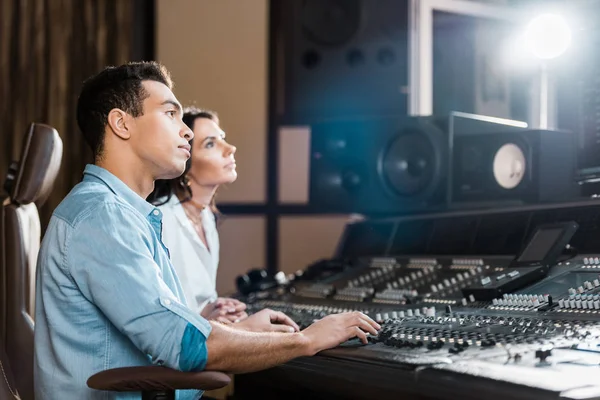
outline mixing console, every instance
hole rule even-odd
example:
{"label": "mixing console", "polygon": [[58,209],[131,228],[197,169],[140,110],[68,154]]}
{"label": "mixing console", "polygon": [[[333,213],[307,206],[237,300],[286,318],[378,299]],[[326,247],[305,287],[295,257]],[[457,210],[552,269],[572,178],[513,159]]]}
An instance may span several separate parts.
{"label": "mixing console", "polygon": [[[382,328],[378,335],[369,337],[369,344],[363,345],[357,340],[352,340],[313,359],[316,369],[320,360],[327,358],[344,361],[345,368],[367,368],[365,373],[375,373],[380,368],[398,368],[437,374],[449,373],[472,377],[481,382],[501,382],[515,389],[526,387],[539,390],[539,398],[574,398],[587,399],[600,398],[600,260],[594,256],[583,256],[554,264],[530,277],[526,286],[488,299],[481,299],[480,287],[504,288],[497,282],[520,279],[528,270],[511,268],[511,257],[457,258],[365,258],[357,260],[333,274],[328,270],[322,277],[313,270],[309,280],[298,274],[273,289],[251,294],[246,299],[251,313],[264,308],[283,311],[303,328],[327,314],[355,310],[362,311],[381,323]],[[436,398],[463,396],[459,383],[445,394],[435,393]],[[484,384],[478,398],[482,398],[488,389]],[[344,373],[341,369],[338,375],[343,382]],[[365,378],[364,386],[373,384]]]}

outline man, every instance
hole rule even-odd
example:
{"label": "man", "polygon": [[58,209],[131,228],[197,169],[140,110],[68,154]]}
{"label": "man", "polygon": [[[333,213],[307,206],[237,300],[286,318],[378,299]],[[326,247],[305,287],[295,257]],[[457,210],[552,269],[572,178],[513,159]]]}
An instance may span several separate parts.
{"label": "man", "polygon": [[[182,121],[182,108],[171,90],[172,84],[167,70],[157,63],[145,62],[107,68],[85,82],[77,106],[77,122],[95,156],[95,164],[86,166],[83,179],[54,211],[40,250],[36,294],[35,363],[35,390],[37,399],[107,399],[107,393],[87,389],[86,380],[95,373],[109,368],[156,364],[186,371],[209,369],[235,373],[254,371],[274,366],[300,356],[309,356],[357,336],[366,342],[366,331],[376,335],[379,325],[362,313],[345,313],[326,317],[299,333],[296,324],[283,314],[266,309],[233,326],[207,320],[187,308],[181,286],[169,260],[168,250],[161,241],[161,212],[144,200],[153,189],[154,180],[173,178],[181,174],[190,155],[189,141],[194,134]],[[199,392],[179,393],[179,398],[196,398]],[[115,393],[110,393],[110,398],[126,398]]]}

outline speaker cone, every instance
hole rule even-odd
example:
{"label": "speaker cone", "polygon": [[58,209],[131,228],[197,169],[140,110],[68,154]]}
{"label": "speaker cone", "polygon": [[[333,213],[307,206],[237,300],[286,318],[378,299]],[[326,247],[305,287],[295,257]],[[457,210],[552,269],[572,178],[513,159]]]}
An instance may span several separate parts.
{"label": "speaker cone", "polygon": [[303,30],[308,39],[316,43],[322,45],[337,46],[342,45],[349,41],[359,29],[361,12],[359,0],[305,0],[302,10],[301,21]]}
{"label": "speaker cone", "polygon": [[526,161],[525,156],[520,147],[512,143],[508,143],[500,147],[494,156],[493,169],[494,178],[499,186],[505,189],[514,189],[521,183],[524,177],[526,165]]}
{"label": "speaker cone", "polygon": [[416,132],[411,132],[398,135],[393,139],[384,151],[381,161],[381,171],[382,177],[387,187],[396,195],[409,197],[417,195],[429,188],[435,176],[437,160],[434,147],[426,135]]}

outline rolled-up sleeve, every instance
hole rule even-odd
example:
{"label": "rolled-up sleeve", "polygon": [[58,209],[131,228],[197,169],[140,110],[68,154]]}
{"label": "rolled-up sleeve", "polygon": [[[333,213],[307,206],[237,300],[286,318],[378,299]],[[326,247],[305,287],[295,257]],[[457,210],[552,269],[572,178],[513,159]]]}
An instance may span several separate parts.
{"label": "rolled-up sleeve", "polygon": [[[154,260],[154,252],[163,250],[155,248],[151,229],[141,229],[147,226],[141,215],[132,208],[125,207],[121,204],[107,203],[96,208],[76,222],[67,241],[69,248],[66,253],[70,259],[65,263],[69,268],[69,272],[85,297],[97,306],[116,328],[131,340],[140,351],[150,356],[154,363],[186,371],[203,369],[207,359],[206,341],[211,331],[211,326],[206,320],[182,304],[163,280],[161,268]],[[138,221],[139,223],[130,223],[126,221]]]}

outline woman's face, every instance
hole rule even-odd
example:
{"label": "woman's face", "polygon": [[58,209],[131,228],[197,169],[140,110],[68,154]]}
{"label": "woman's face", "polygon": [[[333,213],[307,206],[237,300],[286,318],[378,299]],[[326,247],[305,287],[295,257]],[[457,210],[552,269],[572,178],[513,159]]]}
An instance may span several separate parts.
{"label": "woman's face", "polygon": [[191,167],[189,174],[196,183],[203,186],[214,186],[234,182],[237,177],[236,165],[234,155],[236,151],[236,147],[230,144],[225,141],[225,134],[216,122],[207,118],[197,118],[194,123],[194,139],[192,148],[191,163]]}

